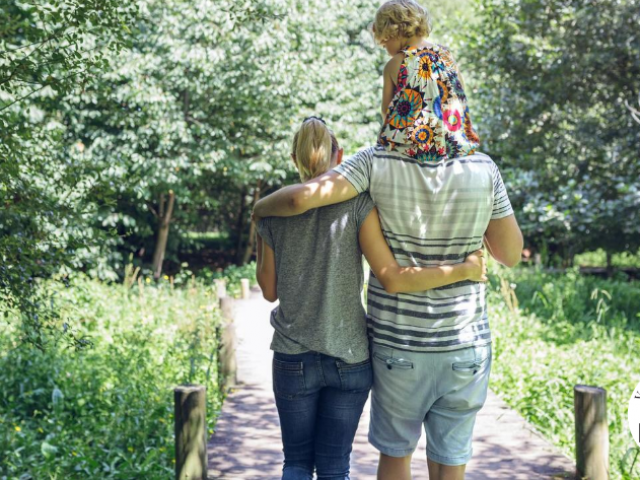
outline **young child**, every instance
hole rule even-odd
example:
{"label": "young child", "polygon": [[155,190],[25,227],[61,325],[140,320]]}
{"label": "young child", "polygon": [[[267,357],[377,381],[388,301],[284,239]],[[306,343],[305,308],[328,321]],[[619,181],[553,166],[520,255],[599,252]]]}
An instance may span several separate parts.
{"label": "young child", "polygon": [[432,162],[474,154],[479,145],[479,138],[472,126],[461,76],[450,52],[445,47],[426,42],[431,30],[430,19],[427,10],[413,0],[392,0],[385,3],[378,9],[372,27],[375,40],[385,48],[391,57],[384,70],[382,113],[384,121],[378,140],[379,145],[390,151],[397,151],[415,159],[419,163]]}
{"label": "young child", "polygon": [[[273,387],[281,424],[284,458],[283,479],[311,479],[315,467],[319,478],[348,478],[350,453],[357,426],[372,383],[372,371],[364,310],[361,301],[363,282],[362,253],[366,257],[376,278],[387,292],[417,292],[466,280],[486,282],[484,261],[481,250],[469,255],[463,263],[430,268],[414,267],[399,267],[382,234],[377,212],[369,195],[365,193],[342,203],[314,209],[295,217],[269,217],[259,221],[257,277],[265,298],[270,301],[280,300],[279,307],[272,312],[271,323],[275,330],[271,346],[274,351],[273,368]],[[303,181],[317,177],[341,163],[343,152],[333,134],[321,119],[312,117],[305,120],[294,137],[292,158]]]}

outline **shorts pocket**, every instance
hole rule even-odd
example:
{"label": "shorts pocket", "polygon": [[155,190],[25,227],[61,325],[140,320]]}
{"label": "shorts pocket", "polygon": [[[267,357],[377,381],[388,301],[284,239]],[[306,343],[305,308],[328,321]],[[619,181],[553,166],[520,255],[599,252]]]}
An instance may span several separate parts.
{"label": "shorts pocket", "polygon": [[463,373],[468,373],[474,375],[485,368],[490,364],[491,354],[491,345],[483,345],[485,346],[470,347],[473,351],[472,359],[465,361],[461,361],[452,363],[452,370]]}
{"label": "shorts pocket", "polygon": [[337,361],[337,367],[341,383],[341,387],[343,391],[349,391],[356,392],[367,391],[371,388],[373,380],[373,372],[370,359],[365,360],[365,361],[353,364],[349,364],[341,361]]}
{"label": "shorts pocket", "polygon": [[276,396],[287,399],[292,399],[303,394],[305,390],[304,373],[304,366],[303,362],[298,362],[279,360],[274,357],[272,366],[273,376],[273,388]]}
{"label": "shorts pocket", "polygon": [[396,369],[403,370],[410,370],[414,368],[413,362],[400,356],[396,357],[392,354],[395,352],[391,349],[385,349],[381,351],[374,351],[373,356],[374,360],[384,363],[385,367],[390,370]]}

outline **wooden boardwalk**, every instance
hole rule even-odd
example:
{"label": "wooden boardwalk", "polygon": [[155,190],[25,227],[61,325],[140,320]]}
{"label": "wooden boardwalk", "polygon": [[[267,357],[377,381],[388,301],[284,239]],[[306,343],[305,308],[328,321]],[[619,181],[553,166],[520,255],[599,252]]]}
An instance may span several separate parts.
{"label": "wooden boardwalk", "polygon": [[[252,298],[235,302],[235,322],[238,339],[238,372],[239,384],[226,399],[222,412],[208,446],[209,479],[280,479],[283,460],[279,424],[271,387],[271,352],[269,348],[272,332],[269,322],[269,312],[275,306],[262,299],[260,292],[252,292]],[[572,478],[574,463],[536,433],[519,415],[508,407],[491,391],[486,404],[478,415],[474,436],[474,457],[468,465],[466,479],[471,480],[527,480],[561,478]],[[375,479],[378,453],[367,441],[369,414],[366,404],[354,445],[351,466],[351,479]],[[412,466],[414,479],[428,479],[424,435],[413,457]]]}

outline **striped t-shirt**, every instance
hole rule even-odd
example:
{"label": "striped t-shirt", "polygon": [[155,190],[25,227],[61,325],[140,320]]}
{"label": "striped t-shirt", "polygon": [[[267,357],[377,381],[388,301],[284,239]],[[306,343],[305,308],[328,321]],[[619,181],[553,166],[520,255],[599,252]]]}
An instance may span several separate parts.
{"label": "striped t-shirt", "polygon": [[[433,163],[420,163],[400,153],[389,152],[379,147],[372,147],[359,152],[335,170],[350,181],[359,193],[369,191],[378,209],[384,235],[399,264],[403,266],[430,266],[449,265],[463,262],[468,254],[480,248],[490,220],[502,218],[514,214],[498,168],[489,156],[480,153]],[[372,273],[370,279],[368,293],[368,330],[374,342],[400,349],[414,351],[437,351],[452,350],[491,343],[486,302],[486,286],[482,283],[466,281],[418,293],[406,294],[388,294]]]}

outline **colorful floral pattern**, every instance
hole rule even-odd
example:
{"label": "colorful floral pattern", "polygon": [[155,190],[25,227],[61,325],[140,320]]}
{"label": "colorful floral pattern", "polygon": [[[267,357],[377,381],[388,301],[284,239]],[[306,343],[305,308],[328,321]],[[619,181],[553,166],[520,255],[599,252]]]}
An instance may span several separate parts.
{"label": "colorful floral pattern", "polygon": [[404,50],[405,60],[400,68],[394,96],[387,111],[386,118],[377,142],[388,150],[401,152],[420,162],[437,162],[443,159],[469,155],[475,152],[481,142],[472,125],[463,87],[458,75],[456,64],[449,51],[443,47],[435,45],[431,47],[409,50]]}
{"label": "colorful floral pattern", "polygon": [[423,108],[423,103],[422,96],[420,92],[410,88],[402,90],[397,96],[398,98],[394,109],[389,116],[388,122],[390,126],[396,129],[405,129],[412,125],[413,125]]}
{"label": "colorful floral pattern", "polygon": [[[431,59],[426,53],[418,56],[419,61],[418,72],[417,72],[420,77],[426,80],[431,79],[432,75],[433,67]],[[406,67],[404,63],[405,69],[406,72]]]}
{"label": "colorful floral pattern", "polygon": [[422,147],[424,147],[428,145],[432,142],[434,137],[434,133],[432,129],[427,125],[424,125],[414,128],[412,139],[415,143]]}
{"label": "colorful floral pattern", "polygon": [[396,94],[400,91],[401,91],[406,87],[408,76],[406,65],[402,64],[399,70],[396,88],[394,94]]}
{"label": "colorful floral pattern", "polygon": [[452,132],[456,132],[460,129],[462,125],[461,121],[460,112],[456,109],[446,110],[443,114],[443,121],[448,130]]}

